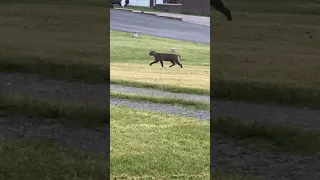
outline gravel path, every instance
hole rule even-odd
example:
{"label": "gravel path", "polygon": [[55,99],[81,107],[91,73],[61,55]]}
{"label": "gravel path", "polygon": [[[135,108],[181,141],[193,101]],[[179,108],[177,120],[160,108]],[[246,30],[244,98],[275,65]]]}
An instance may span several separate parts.
{"label": "gravel path", "polygon": [[209,103],[210,103],[210,96],[198,95],[189,94],[179,93],[175,93],[158,90],[153,89],[141,88],[130,87],[126,86],[116,85],[110,85],[110,90],[116,92],[125,93],[129,93],[141,95],[153,96],[157,97],[174,98],[187,100],[204,102]]}
{"label": "gravel path", "polygon": [[105,155],[109,155],[110,150],[109,145],[109,138],[106,133],[109,133],[109,127],[105,127],[97,129],[96,131],[92,129],[76,128],[66,128],[60,124],[52,123],[55,121],[49,119],[44,123],[36,123],[31,119],[24,117],[19,116],[19,117],[5,117],[0,118],[0,136],[11,139],[24,139],[39,140],[43,139],[52,141],[63,147],[75,148],[85,150],[92,152],[99,153]]}
{"label": "gravel path", "polygon": [[211,170],[215,171],[221,170],[225,172],[236,172],[240,174],[256,176],[262,176],[268,179],[287,180],[320,180],[320,156],[298,156],[288,155],[284,153],[282,154],[277,153],[263,152],[259,151],[254,148],[244,148],[237,144],[234,140],[226,138],[218,134],[211,134]]}
{"label": "gravel path", "polygon": [[204,120],[210,120],[210,111],[196,110],[188,109],[181,106],[175,106],[163,104],[159,104],[147,102],[135,102],[113,98],[110,99],[110,104],[113,105],[118,105],[125,106],[136,109],[140,110],[144,110],[158,112],[164,113],[172,115],[177,115],[189,118],[194,118]]}

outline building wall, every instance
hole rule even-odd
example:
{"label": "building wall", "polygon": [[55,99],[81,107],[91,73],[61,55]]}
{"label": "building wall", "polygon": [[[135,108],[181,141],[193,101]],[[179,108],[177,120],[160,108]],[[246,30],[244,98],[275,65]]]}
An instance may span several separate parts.
{"label": "building wall", "polygon": [[183,0],[182,5],[182,13],[192,14],[199,15],[203,15],[210,16],[210,0]]}
{"label": "building wall", "polygon": [[[155,2],[155,4],[163,4],[163,0],[130,0],[128,5],[134,6],[138,6],[151,7],[149,6]],[[150,3],[151,2],[153,3]]]}
{"label": "building wall", "polygon": [[142,6],[149,7],[150,5],[150,0],[129,0],[129,4],[127,5],[138,6]]}
{"label": "building wall", "polygon": [[164,2],[164,0],[156,0],[156,4],[163,4]]}

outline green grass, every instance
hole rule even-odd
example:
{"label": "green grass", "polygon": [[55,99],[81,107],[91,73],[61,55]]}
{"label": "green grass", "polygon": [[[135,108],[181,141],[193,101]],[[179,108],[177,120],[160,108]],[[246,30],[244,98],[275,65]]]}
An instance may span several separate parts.
{"label": "green grass", "polygon": [[0,3],[5,4],[56,4],[63,5],[82,6],[88,6],[99,7],[104,6],[109,7],[109,3],[108,3],[104,0],[30,0],[26,1],[22,0],[1,0]]}
{"label": "green grass", "polygon": [[[215,172],[213,172],[210,176],[211,179],[218,180],[264,180],[264,178],[250,176],[246,176],[233,173]],[[181,176],[176,176],[166,177],[162,178],[165,180],[167,179],[171,179],[178,180],[176,179],[186,180],[184,179],[193,180],[198,180],[196,179],[206,180],[210,178],[207,176],[195,176],[179,175]],[[121,175],[123,176],[118,176],[113,178],[113,180],[119,179],[128,180],[137,180],[143,178],[147,179],[151,179],[155,177],[149,176],[145,176],[141,177],[137,176],[133,176]],[[202,178],[204,179],[201,179]]]}
{"label": "green grass", "polygon": [[226,1],[226,6],[230,8],[233,12],[241,12],[262,13],[276,13],[297,14],[315,14],[320,15],[319,8],[320,10],[320,2],[317,0],[283,0],[279,1],[275,0],[261,0],[257,1],[253,0],[231,0],[227,2]]}
{"label": "green grass", "polygon": [[[318,61],[319,58],[320,38],[319,34],[320,16],[312,10],[319,9],[319,1],[310,0],[306,1],[273,1],[258,1],[248,0],[234,1],[232,0],[226,4],[233,11],[234,21],[230,23],[225,21],[225,17],[218,13],[213,14],[216,18],[211,33],[216,35],[211,37],[212,45],[211,51],[212,63],[211,91],[212,97],[223,99],[241,100],[259,103],[278,103],[284,105],[289,105],[304,106],[318,108],[320,107],[320,96],[319,69],[320,67]],[[302,12],[294,12],[297,10]]]}
{"label": "green grass", "polygon": [[104,65],[85,63],[87,62],[75,62],[69,59],[50,59],[48,58],[44,59],[40,57],[14,57],[16,58],[8,57],[0,57],[0,72],[17,73],[29,73],[39,75],[43,77],[60,80],[78,81],[83,82],[90,83],[109,84],[109,79],[110,75],[108,72],[108,67]]}
{"label": "green grass", "polygon": [[209,179],[210,171],[210,126],[208,121],[202,121],[174,116],[170,116],[163,114],[144,111],[140,111],[122,107],[115,106],[111,106],[110,112],[111,112],[110,120],[111,120],[110,128],[111,140],[110,138],[111,150],[110,158],[111,179],[117,177],[132,177],[139,178],[146,177],[158,179],[192,179]]}
{"label": "green grass", "polygon": [[248,144],[253,145],[258,148],[269,151],[280,152],[285,152],[295,154],[301,154],[306,155],[315,154],[319,154],[320,150],[320,132],[313,130],[297,128],[283,125],[267,124],[262,124],[257,122],[247,123],[243,123],[239,120],[231,118],[217,118],[211,122],[211,133],[217,133],[222,134],[237,141],[241,145],[246,146],[247,148]]}
{"label": "green grass", "polygon": [[134,82],[130,81],[118,80],[111,79],[109,83],[114,84],[126,86],[130,86],[140,88],[147,88],[161,90],[176,93],[196,94],[201,95],[210,95],[210,91],[208,90],[193,88],[182,87],[178,87],[170,85],[154,84],[145,83],[141,82]]}
{"label": "green grass", "polygon": [[267,102],[272,103],[276,103],[282,105],[291,105],[299,107],[320,108],[320,90],[315,87],[308,87],[296,85],[276,84],[265,82],[253,82],[242,80],[244,81],[236,81],[212,79],[211,82],[211,87],[218,87],[213,89],[210,96],[222,99],[237,100],[245,100],[249,102],[261,103],[265,103]]}
{"label": "green grass", "polygon": [[38,142],[23,140],[25,141],[15,140],[9,140],[0,138],[0,150],[1,158],[0,169],[1,173],[0,180],[19,180],[23,179],[26,180],[45,179],[49,180],[58,179],[107,179],[109,175],[109,164],[108,157],[89,153],[62,148],[46,141],[36,141]]}
{"label": "green grass", "polygon": [[[60,0],[56,1],[50,0],[32,0],[28,1],[20,0],[0,0],[0,50],[0,72],[29,73],[37,74],[48,78],[80,81],[94,83],[109,83],[109,44],[107,40],[109,36],[108,28],[109,22],[109,4],[103,0]],[[37,142],[26,140],[19,141],[0,138],[0,180],[18,180],[23,179],[27,180],[42,179],[109,179],[109,157],[58,147],[48,140],[42,141],[37,139]],[[104,107],[78,103],[51,101],[46,101],[39,98],[20,94],[4,93],[0,92],[0,116],[10,116],[21,115],[41,121],[49,119],[53,119],[67,126],[98,127],[109,125],[109,106]]]}
{"label": "green grass", "polygon": [[[131,33],[114,31],[110,31],[110,70],[111,82],[109,83],[131,86],[141,86],[156,89],[167,90],[171,92],[180,92],[192,94],[209,94],[210,60],[210,45],[206,44],[200,44],[164,38],[155,37],[146,35],[141,35],[137,38],[133,38]],[[158,69],[157,64],[150,66],[147,65],[155,59],[149,55],[150,50],[155,50],[158,52],[169,52],[172,47],[176,47],[177,53],[181,56],[181,60],[184,67],[183,69],[171,68],[166,70],[166,68]],[[203,81],[199,81],[200,78]]]}
{"label": "green grass", "polygon": [[162,104],[177,105],[183,106],[189,108],[203,110],[210,110],[210,103],[206,103],[197,101],[191,101],[182,99],[170,98],[156,97],[152,96],[148,96],[133,94],[127,94],[116,92],[111,92],[110,95],[110,97],[118,98],[120,99],[124,99],[132,101],[145,101],[149,102]]}
{"label": "green grass", "polygon": [[40,120],[44,118],[52,118],[57,120],[57,122],[61,123],[67,126],[96,127],[103,125],[108,125],[109,109],[107,106],[84,104],[73,102],[54,101],[50,101],[44,100],[38,97],[24,94],[14,93],[0,93],[0,116],[5,116],[22,115]]}
{"label": "green grass", "polygon": [[137,38],[133,38],[133,33],[120,32],[111,30],[110,33],[110,57],[111,63],[115,63],[120,62],[130,63],[149,64],[152,59],[149,55],[150,50],[155,50],[158,52],[169,52],[172,47],[176,48],[177,53],[181,55],[181,60],[183,63],[183,65],[206,66],[210,66],[210,45],[206,44],[200,44],[164,38],[156,37],[145,35],[141,35]]}
{"label": "green grass", "polygon": [[30,73],[37,74],[49,78],[81,81],[95,83],[109,83],[109,41],[107,41],[109,34],[108,30],[109,20],[108,7],[86,6],[84,5],[78,6],[74,4],[88,3],[86,4],[104,2],[100,0],[85,1],[81,0],[55,1],[24,1],[17,0],[13,1],[2,1],[0,8],[1,25],[0,34],[7,34],[0,39],[0,47],[1,51],[0,58],[0,72]]}

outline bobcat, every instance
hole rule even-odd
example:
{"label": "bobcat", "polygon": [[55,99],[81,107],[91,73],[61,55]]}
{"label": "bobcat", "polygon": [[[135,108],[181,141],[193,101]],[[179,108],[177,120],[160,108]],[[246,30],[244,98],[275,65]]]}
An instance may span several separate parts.
{"label": "bobcat", "polygon": [[163,61],[169,61],[173,64],[170,66],[169,67],[175,66],[173,65],[178,64],[182,69],[182,63],[181,65],[180,58],[181,58],[180,55],[176,54],[162,53],[158,53],[154,50],[152,51],[150,51],[149,55],[154,57],[155,60],[151,63],[150,62],[150,66],[155,63],[159,62],[160,61],[162,68],[163,66]]}

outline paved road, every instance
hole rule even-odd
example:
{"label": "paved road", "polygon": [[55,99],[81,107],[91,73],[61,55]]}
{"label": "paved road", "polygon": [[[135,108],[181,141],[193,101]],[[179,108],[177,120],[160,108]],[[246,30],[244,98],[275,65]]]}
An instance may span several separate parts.
{"label": "paved road", "polygon": [[155,16],[136,13],[119,10],[110,9],[110,29],[113,30],[123,31],[130,32],[137,32],[143,34],[167,38],[176,39],[185,41],[189,41],[197,43],[210,44],[210,27],[191,23],[174,20],[164,18]]}

